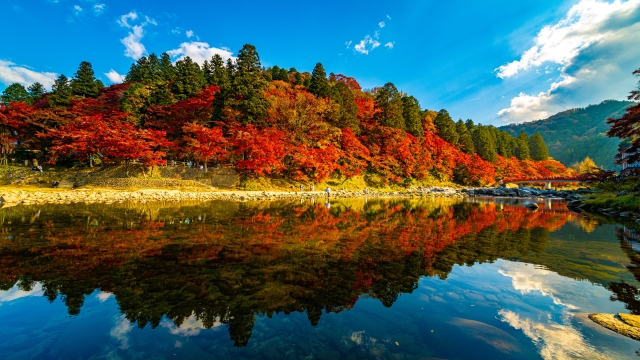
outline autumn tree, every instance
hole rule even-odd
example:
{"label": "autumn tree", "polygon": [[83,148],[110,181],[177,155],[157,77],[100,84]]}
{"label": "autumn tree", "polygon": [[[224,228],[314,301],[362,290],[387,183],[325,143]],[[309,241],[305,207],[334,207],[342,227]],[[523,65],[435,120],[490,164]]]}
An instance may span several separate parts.
{"label": "autumn tree", "polygon": [[515,155],[520,160],[526,160],[530,158],[529,143],[529,138],[526,133],[523,131],[518,135],[517,142],[517,147]]}
{"label": "autumn tree", "polygon": [[393,83],[389,82],[377,90],[375,96],[375,101],[380,109],[380,111],[375,116],[375,118],[381,125],[404,130],[406,127],[405,121],[403,117],[403,107],[402,96]]}
{"label": "autumn tree", "polygon": [[71,85],[69,79],[65,75],[61,74],[56,79],[52,87],[52,91],[48,97],[50,105],[54,107],[65,107],[69,105],[72,97],[72,90]]}
{"label": "autumn tree", "polygon": [[219,162],[224,158],[227,153],[225,146],[227,142],[223,136],[221,128],[208,128],[196,123],[190,123],[182,128],[184,135],[183,139],[184,143],[184,153],[189,154],[194,156],[196,160],[204,162],[204,166],[205,172],[207,172],[208,161],[213,159]]}
{"label": "autumn tree", "polygon": [[330,95],[330,88],[326,73],[324,68],[321,63],[317,63],[314,68],[312,74],[309,86],[309,91],[313,94],[319,97],[326,97]]}
{"label": "autumn tree", "polygon": [[4,103],[9,103],[14,101],[17,102],[22,102],[31,103],[32,99],[27,91],[24,86],[18,83],[14,83],[5,88],[0,97]]}
{"label": "autumn tree", "polygon": [[468,130],[464,122],[460,119],[456,124],[456,131],[459,136],[458,141],[458,148],[463,152],[467,154],[471,155],[475,154],[475,148],[472,135]]}
{"label": "autumn tree", "polygon": [[530,155],[532,159],[537,161],[548,160],[549,156],[547,148],[542,136],[539,132],[535,132],[529,139],[529,145]]}
{"label": "autumn tree", "polygon": [[92,64],[86,61],[80,62],[80,64],[76,73],[71,81],[71,86],[72,94],[76,96],[95,98],[98,96],[99,90],[102,86],[98,83],[93,70]]}
{"label": "autumn tree", "polygon": [[[626,162],[632,163],[640,160],[640,131],[640,104],[629,107],[621,118],[618,119],[608,118],[606,123],[611,124],[611,128],[607,132],[607,136],[612,137],[617,137],[623,140],[629,139],[630,143],[630,147],[626,149],[626,153],[632,154],[623,160]],[[639,80],[637,90],[632,90],[627,98],[630,100],[636,101],[640,100],[640,82]],[[640,69],[633,71],[633,75],[640,75]],[[616,163],[620,163],[621,159]]]}
{"label": "autumn tree", "polygon": [[418,101],[415,97],[411,96],[402,96],[403,107],[403,111],[402,115],[405,122],[406,130],[411,134],[421,139],[424,137],[424,130],[422,125],[421,116],[421,111],[420,106]]}
{"label": "autumn tree", "polygon": [[590,174],[595,172],[599,170],[599,168],[595,163],[590,157],[586,157],[578,166],[578,170],[580,174]]}
{"label": "autumn tree", "polygon": [[457,145],[458,143],[459,136],[456,131],[456,125],[446,110],[442,108],[434,120],[434,124],[438,132],[438,135],[443,139],[453,145]]}

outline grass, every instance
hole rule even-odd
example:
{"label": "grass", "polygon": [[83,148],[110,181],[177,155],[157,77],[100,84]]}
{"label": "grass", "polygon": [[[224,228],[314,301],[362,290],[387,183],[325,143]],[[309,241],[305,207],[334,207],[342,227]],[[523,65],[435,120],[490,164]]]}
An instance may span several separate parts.
{"label": "grass", "polygon": [[[611,181],[601,183],[597,185],[598,192],[589,196],[589,199],[583,202],[589,207],[602,209],[609,208],[618,211],[625,211],[640,212],[640,192],[634,191],[634,187],[638,185],[639,177],[629,177],[623,182],[615,182]],[[619,195],[617,194],[624,191],[630,192],[629,194],[623,195]]]}

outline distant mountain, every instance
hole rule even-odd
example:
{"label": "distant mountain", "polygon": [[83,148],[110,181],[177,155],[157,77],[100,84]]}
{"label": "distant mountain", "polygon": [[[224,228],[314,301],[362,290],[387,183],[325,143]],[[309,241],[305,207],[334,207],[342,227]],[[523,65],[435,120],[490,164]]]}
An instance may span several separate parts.
{"label": "distant mountain", "polygon": [[606,100],[599,104],[567,110],[554,115],[546,119],[500,127],[516,137],[521,131],[525,131],[529,136],[539,130],[548,147],[550,156],[568,166],[581,161],[588,156],[593,159],[597,165],[606,169],[614,169],[613,158],[617,151],[619,139],[615,138],[608,138],[605,133],[609,126],[606,122],[606,118],[616,118],[622,116],[627,108],[636,103],[628,101]]}

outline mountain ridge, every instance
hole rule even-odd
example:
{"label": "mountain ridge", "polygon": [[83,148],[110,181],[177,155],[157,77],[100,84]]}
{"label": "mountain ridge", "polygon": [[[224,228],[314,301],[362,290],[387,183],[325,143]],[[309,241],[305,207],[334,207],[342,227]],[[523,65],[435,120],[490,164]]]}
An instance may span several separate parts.
{"label": "mountain ridge", "polygon": [[627,108],[637,103],[631,101],[605,100],[600,103],[581,108],[574,108],[562,111],[545,119],[536,120],[528,122],[501,126],[500,129],[506,131],[515,136],[523,131],[530,136],[536,132],[540,132],[548,147],[550,156],[568,166],[581,161],[588,156],[599,166],[606,169],[615,169],[613,162],[613,156],[617,153],[617,149],[620,139],[607,137],[605,133],[610,127],[606,122],[606,118],[617,118],[623,115]]}

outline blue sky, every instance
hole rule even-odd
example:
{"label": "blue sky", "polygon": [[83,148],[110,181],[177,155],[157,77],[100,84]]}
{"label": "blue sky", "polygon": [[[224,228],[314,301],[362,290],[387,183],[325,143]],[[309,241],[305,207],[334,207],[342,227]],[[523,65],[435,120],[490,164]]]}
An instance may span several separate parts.
{"label": "blue sky", "polygon": [[138,57],[144,54],[168,52],[176,59],[189,54],[194,59],[205,59],[216,53],[233,57],[245,42],[256,45],[264,66],[294,67],[300,71],[311,71],[316,62],[322,62],[327,71],[355,77],[365,89],[391,81],[401,90],[417,97],[423,108],[438,110],[445,107],[454,118],[473,119],[477,122],[497,125],[543,118],[568,108],[581,107],[607,99],[624,99],[637,81],[630,73],[640,67],[640,0],[507,1],[503,0],[467,1],[383,1],[267,2],[197,1],[31,0],[3,0],[3,10],[0,14],[0,90],[15,81],[27,85],[37,80],[49,85],[57,73],[72,76],[81,60],[90,61],[99,77],[107,84],[117,80]]}

